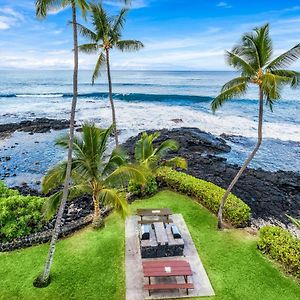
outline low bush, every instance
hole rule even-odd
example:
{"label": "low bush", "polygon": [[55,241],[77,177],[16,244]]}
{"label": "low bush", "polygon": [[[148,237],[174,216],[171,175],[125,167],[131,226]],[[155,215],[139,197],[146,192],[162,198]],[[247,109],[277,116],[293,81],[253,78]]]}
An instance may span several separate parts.
{"label": "low bush", "polygon": [[3,183],[5,182],[0,181],[0,198],[5,198],[11,196],[15,196],[19,194],[20,193],[16,190],[10,189]]}
{"label": "low bush", "polygon": [[152,195],[156,193],[158,189],[158,187],[157,182],[155,177],[151,176],[152,177],[149,177],[144,185],[142,185],[131,180],[128,185],[128,191],[135,197],[143,197],[147,195]]}
{"label": "low bush", "polygon": [[[157,175],[158,180],[170,188],[174,190],[196,198],[200,203],[216,214],[219,208],[221,200],[225,192],[225,190],[214,184],[171,169],[167,167],[159,168]],[[251,211],[248,205],[239,198],[232,194],[230,194],[227,199],[224,209],[223,214],[224,219],[233,225],[238,227],[242,227],[247,225],[250,219]]]}
{"label": "low bush", "polygon": [[44,224],[44,222],[41,210],[45,200],[42,198],[31,196],[25,196],[19,195],[17,191],[11,190],[7,188],[4,184],[0,182],[1,197],[0,200],[0,242],[7,242],[12,240],[15,238],[30,234],[36,232],[40,230]]}
{"label": "low bush", "polygon": [[265,226],[259,230],[259,234],[260,233],[258,242],[257,247],[264,253],[284,266],[285,269],[290,273],[300,278],[300,240],[298,239],[289,232],[281,227],[275,226]]}

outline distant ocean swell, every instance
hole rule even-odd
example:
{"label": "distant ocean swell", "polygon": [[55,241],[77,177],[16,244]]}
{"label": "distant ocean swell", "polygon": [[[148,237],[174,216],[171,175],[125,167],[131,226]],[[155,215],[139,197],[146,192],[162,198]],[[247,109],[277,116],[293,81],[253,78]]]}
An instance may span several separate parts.
{"label": "distant ocean swell", "polygon": [[[131,93],[124,94],[120,93],[113,93],[113,97],[119,100],[130,101],[158,101],[156,102],[168,101],[185,100],[189,102],[210,102],[213,98],[205,96],[182,95],[166,94],[153,94]],[[0,94],[0,98],[71,98],[73,94],[69,93],[47,93],[43,94]],[[98,93],[82,93],[78,94],[78,97],[83,98],[93,98],[91,99],[108,98],[108,93],[100,92]]]}

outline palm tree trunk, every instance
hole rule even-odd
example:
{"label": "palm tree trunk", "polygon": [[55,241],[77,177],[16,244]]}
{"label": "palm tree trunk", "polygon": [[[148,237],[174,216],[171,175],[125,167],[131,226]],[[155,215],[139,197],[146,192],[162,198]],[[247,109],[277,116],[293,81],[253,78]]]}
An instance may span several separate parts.
{"label": "palm tree trunk", "polygon": [[96,193],[94,192],[93,191],[93,195],[94,211],[93,222],[92,224],[94,228],[98,229],[104,227],[104,222],[102,216],[101,217],[100,206],[99,199]]}
{"label": "palm tree trunk", "polygon": [[244,163],[232,181],[226,191],[221,201],[221,202],[218,213],[218,229],[222,229],[223,213],[224,206],[228,196],[236,183],[242,174],[256,154],[261,145],[262,141],[262,134],[263,112],[263,91],[261,86],[259,86],[259,113],[258,134],[258,139],[256,145],[254,149]]}
{"label": "palm tree trunk", "polygon": [[69,140],[66,175],[64,185],[62,198],[57,215],[54,230],[51,241],[47,259],[41,281],[45,283],[49,281],[49,277],[52,263],[53,261],[56,245],[57,240],[61,229],[61,222],[62,218],[68,195],[72,164],[72,155],[74,135],[75,115],[77,101],[78,69],[78,52],[76,16],[76,6],[75,1],[72,1],[72,13],[73,27],[74,49],[74,63],[73,86],[73,96],[70,117]]}
{"label": "palm tree trunk", "polygon": [[117,126],[116,119],[116,115],[114,103],[112,95],[112,85],[110,68],[110,64],[109,49],[106,49],[106,55],[107,71],[109,90],[109,98],[111,106],[112,114],[112,119],[114,127],[113,131],[114,133],[115,141],[117,147],[119,144],[118,139]]}

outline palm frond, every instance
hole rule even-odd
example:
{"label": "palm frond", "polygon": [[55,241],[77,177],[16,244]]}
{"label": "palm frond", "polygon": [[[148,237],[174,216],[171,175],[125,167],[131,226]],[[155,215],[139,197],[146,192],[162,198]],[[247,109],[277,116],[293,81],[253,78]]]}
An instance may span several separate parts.
{"label": "palm frond", "polygon": [[100,47],[99,46],[97,43],[90,43],[88,44],[83,44],[78,46],[78,50],[81,52],[88,54],[96,54],[98,51]]}
{"label": "palm frond", "polygon": [[292,80],[290,78],[277,75],[271,73],[267,73],[263,75],[263,77],[262,88],[268,104],[272,111],[273,101],[281,98],[281,94],[280,93],[282,88],[284,84],[288,83]]}
{"label": "palm frond", "polygon": [[117,33],[119,35],[124,26],[125,21],[125,17],[128,11],[128,9],[124,8],[122,8],[118,16],[113,20],[112,32],[113,34]]}
{"label": "palm frond", "polygon": [[283,77],[290,78],[290,83],[292,88],[297,88],[300,84],[300,72],[289,70],[281,69],[277,69],[279,70],[274,70],[270,71],[270,73]]}
{"label": "palm frond", "polygon": [[91,43],[96,43],[98,40],[97,34],[85,26],[79,23],[76,23],[79,32],[84,38],[88,39]]}
{"label": "palm frond", "polygon": [[174,157],[174,158],[167,160],[163,163],[163,165],[173,168],[180,168],[186,170],[187,168],[187,162],[185,158],[181,157]]}
{"label": "palm frond", "polygon": [[162,157],[168,153],[170,151],[177,151],[179,147],[178,142],[174,140],[170,139],[163,142],[153,151],[153,155],[155,156],[156,155],[160,157]]}
{"label": "palm frond", "polygon": [[105,176],[107,175],[119,167],[127,163],[127,157],[124,151],[119,147],[113,150],[111,155],[103,170],[102,174]]}
{"label": "palm frond", "polygon": [[280,69],[288,67],[293,63],[300,58],[300,43],[298,44],[289,50],[284,53],[280,55],[272,61],[267,65],[266,69],[271,71]]}
{"label": "palm frond", "polygon": [[129,180],[133,180],[138,183],[143,184],[146,180],[144,174],[145,174],[145,170],[144,170],[139,166],[134,165],[130,164],[128,164],[119,167],[109,175],[108,175],[104,181],[105,185],[109,187],[123,187],[127,185],[129,181]]}
{"label": "palm frond", "polygon": [[100,201],[105,205],[112,205],[116,210],[122,214],[122,217],[125,217],[127,214],[128,216],[128,204],[126,199],[124,195],[124,193],[120,193],[118,190],[114,189],[109,189],[105,188],[107,189],[102,189],[100,193]]}
{"label": "palm frond", "polygon": [[137,51],[143,48],[144,46],[145,45],[141,42],[137,40],[121,40],[116,42],[116,47],[120,50],[124,52],[125,51]]}
{"label": "palm frond", "polygon": [[261,66],[262,67],[266,65],[270,60],[272,56],[273,50],[272,41],[269,35],[269,24],[266,24],[262,26],[254,29],[257,35],[256,40],[258,51],[259,58]]}
{"label": "palm frond", "polygon": [[92,84],[94,84],[96,79],[99,77],[101,67],[105,64],[106,60],[106,57],[104,53],[102,52],[101,52],[97,60],[97,62],[94,69],[92,77]]}
{"label": "palm frond", "polygon": [[65,179],[66,172],[67,166],[67,162],[65,161],[58,164],[49,170],[45,176],[43,177],[41,187],[42,185],[42,192],[46,194],[62,185]]}
{"label": "palm frond", "polygon": [[249,77],[254,75],[255,73],[255,71],[252,66],[241,57],[236,54],[232,52],[226,51],[225,56],[226,54],[227,63],[242,72],[242,76],[246,77],[245,76]]}
{"label": "palm frond", "polygon": [[212,101],[211,106],[212,111],[214,112],[220,107],[227,101],[230,99],[237,97],[239,97],[245,94],[247,90],[248,85],[245,83],[241,83],[223,91]]}
{"label": "palm frond", "polygon": [[250,77],[240,76],[241,77],[237,77],[231,80],[225,84],[223,86],[221,90],[221,92],[222,92],[229,89],[230,88],[239,84],[246,83],[248,83],[250,81]]}
{"label": "palm frond", "polygon": [[86,15],[87,11],[91,10],[90,9],[90,6],[88,2],[85,0],[77,0],[77,4],[81,12],[84,19],[86,19]]}
{"label": "palm frond", "polygon": [[294,223],[300,230],[300,220],[298,220],[288,215],[286,215],[290,220],[290,222],[291,220],[293,224]]}
{"label": "palm frond", "polygon": [[48,12],[52,10],[57,10],[63,8],[67,7],[66,6],[71,4],[71,1],[53,0],[38,0],[35,2],[36,12],[36,16],[39,18],[44,18],[46,17]]}
{"label": "palm frond", "polygon": [[47,198],[42,208],[43,216],[43,217],[48,220],[52,218],[57,211],[59,205],[62,198],[63,191],[59,191]]}

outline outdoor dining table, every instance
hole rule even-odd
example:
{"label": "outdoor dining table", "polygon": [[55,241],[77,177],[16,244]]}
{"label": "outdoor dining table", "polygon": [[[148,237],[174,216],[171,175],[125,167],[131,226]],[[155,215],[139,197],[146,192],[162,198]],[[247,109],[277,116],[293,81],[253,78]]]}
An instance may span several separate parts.
{"label": "outdoor dining table", "polygon": [[[150,294],[150,290],[177,289],[186,289],[188,295],[188,289],[193,289],[194,285],[188,282],[188,276],[192,276],[192,271],[190,265],[187,261],[183,260],[158,260],[152,261],[144,261],[142,262],[144,277],[148,277],[148,284],[144,285],[145,289],[149,290],[149,296]],[[151,283],[151,278],[160,277],[176,277],[179,276],[183,276],[185,283],[173,283],[161,284]]]}

